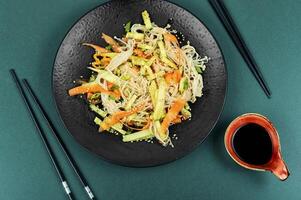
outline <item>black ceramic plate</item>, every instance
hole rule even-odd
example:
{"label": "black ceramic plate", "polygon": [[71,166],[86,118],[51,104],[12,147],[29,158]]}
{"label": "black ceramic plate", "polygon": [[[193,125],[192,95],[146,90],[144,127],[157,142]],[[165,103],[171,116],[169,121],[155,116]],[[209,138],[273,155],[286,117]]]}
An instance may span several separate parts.
{"label": "black ceramic plate", "polygon": [[[59,113],[65,125],[69,131],[74,137],[83,147],[107,160],[120,165],[139,167],[154,166],[170,162],[182,157],[190,152],[206,138],[216,123],[222,110],[226,92],[227,76],[224,62],[222,54],[215,40],[203,23],[190,13],[184,9],[172,3],[166,1],[156,0],[122,1],[115,0],[104,4],[96,8],[85,15],[73,26],[63,41],[58,51],[55,62],[53,72],[53,90],[55,99]],[[153,21],[160,26],[165,26],[169,18],[173,18],[173,28],[181,32],[187,38],[200,54],[209,56],[211,59],[204,74],[204,94],[202,98],[198,99],[196,103],[191,105],[192,111],[192,120],[188,121],[176,126],[172,126],[170,132],[178,135],[178,140],[173,140],[174,148],[168,147],[163,147],[155,141],[153,144],[144,142],[134,143],[123,143],[119,136],[97,132],[97,127],[93,122],[94,114],[89,110],[87,105],[84,100],[78,97],[69,97],[66,91],[74,86],[73,81],[81,77],[89,78],[90,72],[86,67],[92,60],[92,50],[81,45],[81,43],[86,42],[105,45],[100,36],[102,32],[112,35],[120,36],[124,33],[123,24],[129,21],[142,23],[141,14],[142,10],[148,10]]]}

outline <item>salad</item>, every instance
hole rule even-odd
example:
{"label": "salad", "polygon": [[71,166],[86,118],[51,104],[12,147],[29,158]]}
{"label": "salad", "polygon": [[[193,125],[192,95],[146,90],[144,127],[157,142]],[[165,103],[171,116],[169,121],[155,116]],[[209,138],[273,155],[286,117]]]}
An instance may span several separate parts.
{"label": "salad", "polygon": [[129,22],[124,25],[125,33],[121,38],[115,37],[102,33],[102,38],[109,46],[103,47],[95,44],[87,43],[83,43],[83,45],[94,49],[93,61],[88,68],[92,73],[90,79],[86,81],[81,81],[80,85],[69,90],[68,92],[70,96],[81,95],[85,95],[89,103],[89,108],[97,114],[94,121],[99,127],[99,132],[108,132],[121,135],[123,142],[134,142],[148,140],[155,138],[164,146],[172,144],[169,134],[169,127],[174,124],[180,123],[191,118],[189,102],[194,103],[198,97],[202,97],[203,82],[202,77],[202,73],[206,68],[205,64],[210,60],[207,56],[201,57],[189,42],[181,47],[176,36],[176,31],[171,29],[169,24],[165,27],[160,27],[151,21],[148,11],[143,11],[142,16],[144,24],[132,24]]}

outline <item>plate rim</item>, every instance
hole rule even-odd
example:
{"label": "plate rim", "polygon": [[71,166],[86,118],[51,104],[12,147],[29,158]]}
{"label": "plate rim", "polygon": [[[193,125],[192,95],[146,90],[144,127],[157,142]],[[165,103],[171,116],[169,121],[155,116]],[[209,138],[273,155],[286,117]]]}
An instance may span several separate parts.
{"label": "plate rim", "polygon": [[186,153],[171,160],[165,161],[158,164],[145,165],[141,166],[129,164],[122,162],[114,161],[116,160],[106,158],[96,153],[79,143],[70,131],[64,121],[60,113],[60,110],[57,103],[55,95],[54,84],[54,71],[55,65],[59,51],[65,39],[70,32],[73,27],[88,14],[98,8],[104,6],[114,1],[109,0],[96,6],[90,9],[81,15],[75,22],[71,24],[60,42],[55,55],[52,66],[51,75],[51,87],[52,99],[54,102],[55,107],[55,111],[58,115],[61,122],[64,128],[75,142],[79,146],[86,151],[93,155],[94,155],[102,160],[107,162],[113,164],[125,167],[139,168],[143,168],[154,167],[169,164],[182,158],[193,152],[195,150],[203,143],[212,132],[216,126],[224,110],[225,104],[227,98],[228,88],[228,71],[226,62],[225,57],[220,44],[212,32],[203,21],[192,12],[177,3],[173,2],[169,0],[158,0],[161,1],[165,1],[178,7],[184,10],[190,14],[198,20],[207,30],[213,39],[217,46],[221,54],[222,60],[224,65],[225,75],[225,91],[223,95],[223,100],[220,111],[215,121],[205,137],[201,140],[196,143],[189,148]]}

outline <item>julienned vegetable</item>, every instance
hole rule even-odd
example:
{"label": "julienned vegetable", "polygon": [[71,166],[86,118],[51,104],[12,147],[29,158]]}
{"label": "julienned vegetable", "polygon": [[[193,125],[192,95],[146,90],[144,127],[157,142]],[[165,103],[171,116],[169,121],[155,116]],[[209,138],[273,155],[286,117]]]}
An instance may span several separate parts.
{"label": "julienned vegetable", "polygon": [[81,95],[85,95],[89,103],[89,107],[96,115],[94,122],[98,126],[100,132],[112,133],[122,135],[122,142],[136,142],[155,138],[164,146],[172,144],[169,135],[169,127],[174,124],[183,122],[191,117],[189,102],[194,103],[197,97],[202,97],[203,82],[201,73],[205,70],[208,57],[201,57],[189,43],[181,47],[176,37],[169,29],[159,27],[152,22],[148,12],[142,11],[143,24],[133,24],[129,22],[124,25],[125,34],[120,38],[110,36],[104,33],[100,35],[108,45],[104,47],[95,44],[83,43],[83,45],[91,48],[96,52],[92,55],[93,60],[88,68],[92,71],[90,79],[86,81],[82,81],[81,85],[71,88],[68,92],[70,96]]}
{"label": "julienned vegetable", "polygon": [[131,25],[131,21],[129,21],[125,24],[124,28],[126,33],[130,32]]}
{"label": "julienned vegetable", "polygon": [[154,109],[153,116],[152,116],[154,121],[156,121],[162,119],[165,111],[165,106],[164,108],[165,103],[166,89],[167,87],[165,82],[164,79],[160,79],[162,80],[159,80],[159,87],[155,95],[156,95],[156,100],[154,106],[153,104]]}
{"label": "julienned vegetable", "polygon": [[106,112],[99,108],[95,105],[94,104],[90,104],[90,109],[99,115],[103,118],[105,118],[107,116],[107,112]]}
{"label": "julienned vegetable", "polygon": [[178,117],[177,116],[179,113],[183,108],[186,102],[184,99],[176,99],[171,106],[166,115],[164,118],[159,131],[161,135],[166,135],[169,126],[172,122],[174,120]]}
{"label": "julienned vegetable", "polygon": [[114,97],[119,100],[120,96],[121,95],[114,91],[110,91],[106,89],[103,88],[103,87],[96,83],[87,83],[80,86],[73,88],[69,90],[69,95],[71,96],[80,95],[78,94],[95,93],[101,93],[113,96]]}
{"label": "julienned vegetable", "polygon": [[124,118],[132,115],[142,110],[143,106],[141,104],[141,106],[131,109],[133,110],[127,111],[120,111],[115,113],[108,117],[104,118],[104,120],[100,125],[100,130],[102,131],[107,130],[114,125],[118,123]]}
{"label": "julienned vegetable", "polygon": [[[123,135],[127,134],[127,132],[122,129],[122,124],[120,123],[118,123],[114,125],[110,128],[114,130],[112,131],[117,131],[119,133]],[[97,117],[95,117],[94,121],[97,125],[101,125],[102,121],[102,120]]]}
{"label": "julienned vegetable", "polygon": [[124,135],[123,136],[123,142],[128,142],[135,141],[144,140],[154,137],[154,136],[153,132],[149,129],[144,130],[140,131],[130,134]]}
{"label": "julienned vegetable", "polygon": [[129,32],[126,34],[126,38],[130,38],[138,40],[143,40],[144,38],[144,34],[140,33],[135,33]]}
{"label": "julienned vegetable", "polygon": [[145,26],[146,29],[151,29],[152,27],[151,21],[150,18],[149,14],[146,10],[142,12],[142,16]]}

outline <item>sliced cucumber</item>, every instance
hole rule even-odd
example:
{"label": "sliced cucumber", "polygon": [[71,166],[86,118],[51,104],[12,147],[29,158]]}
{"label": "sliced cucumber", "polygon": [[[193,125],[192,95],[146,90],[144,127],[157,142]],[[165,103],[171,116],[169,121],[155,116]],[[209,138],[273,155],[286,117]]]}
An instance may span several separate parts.
{"label": "sliced cucumber", "polygon": [[144,130],[136,132],[131,134],[123,135],[123,142],[128,142],[135,141],[144,140],[154,137],[154,136],[153,132],[149,129],[145,130]]}
{"label": "sliced cucumber", "polygon": [[126,38],[130,38],[138,40],[143,40],[144,38],[144,34],[142,33],[129,32],[126,34]]}
{"label": "sliced cucumber", "polygon": [[189,85],[187,84],[189,84],[188,81],[187,77],[183,77],[182,79],[181,77],[179,88],[180,93],[182,93],[186,90],[187,90]]}
{"label": "sliced cucumber", "polygon": [[142,12],[142,16],[146,29],[151,29],[152,27],[151,21],[150,18],[149,14],[146,10]]}
{"label": "sliced cucumber", "polygon": [[153,115],[153,119],[156,120],[160,120],[164,114],[164,108],[165,98],[167,87],[167,86],[164,79],[161,79],[159,85],[157,92],[156,102]]}
{"label": "sliced cucumber", "polygon": [[89,106],[92,111],[93,111],[102,117],[105,118],[107,114],[108,113],[104,111],[95,105],[94,104],[90,104]]}
{"label": "sliced cucumber", "polygon": [[125,107],[125,110],[130,110],[133,104],[137,98],[137,95],[133,94],[129,100]]}
{"label": "sliced cucumber", "polygon": [[[120,123],[118,123],[114,125],[110,128],[112,129],[123,135],[127,134],[127,132],[121,128],[124,126]],[[102,120],[97,117],[96,116],[94,120],[95,124],[100,125],[102,122]]]}

